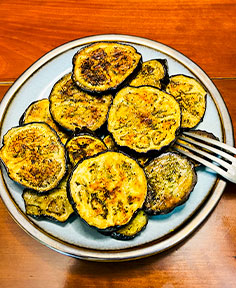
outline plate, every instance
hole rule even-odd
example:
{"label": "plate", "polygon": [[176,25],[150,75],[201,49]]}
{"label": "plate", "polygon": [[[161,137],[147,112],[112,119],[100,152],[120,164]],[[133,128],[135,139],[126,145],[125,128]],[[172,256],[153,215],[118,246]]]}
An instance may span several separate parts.
{"label": "plate", "polygon": [[[98,261],[122,261],[145,257],[165,250],[175,245],[184,239],[199,226],[216,205],[220,198],[226,185],[225,181],[218,179],[216,174],[205,168],[197,169],[198,181],[187,202],[166,215],[162,215],[150,217],[147,227],[138,237],[129,241],[116,240],[101,234],[88,226],[77,217],[72,218],[65,224],[56,224],[46,220],[37,221],[25,215],[25,210],[22,195],[23,188],[8,178],[6,171],[2,166],[0,184],[1,196],[8,210],[16,222],[30,235],[45,245],[61,253],[83,259]],[[113,35],[98,35],[75,40],[58,47],[48,53],[37,61],[20,76],[7,92],[3,99],[0,107],[1,127],[1,138],[12,126],[17,126],[21,116],[30,103],[43,98],[47,98],[55,82],[72,69],[72,57],[82,46],[99,41],[117,41],[134,46],[143,56],[143,61],[156,58],[167,59],[170,75],[183,74],[197,78],[207,90],[207,109],[203,120],[197,128],[211,132],[229,145],[233,145],[233,135],[230,117],[224,102],[219,92],[213,83],[203,70],[184,55],[174,49],[163,44],[151,40],[133,36]]]}

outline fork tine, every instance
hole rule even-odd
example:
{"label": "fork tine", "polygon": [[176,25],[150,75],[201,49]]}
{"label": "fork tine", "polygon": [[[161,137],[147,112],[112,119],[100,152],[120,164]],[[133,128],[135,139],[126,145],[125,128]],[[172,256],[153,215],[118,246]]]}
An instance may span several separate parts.
{"label": "fork tine", "polygon": [[[229,170],[230,168],[231,170],[231,165],[225,161],[224,161],[221,159],[211,154],[197,148],[198,147],[193,147],[186,145],[182,143],[177,141],[177,143],[185,148],[187,148],[187,149],[195,152],[215,162],[219,164],[223,167]],[[212,165],[214,165],[213,163]],[[185,138],[184,139],[185,141]]]}
{"label": "fork tine", "polygon": [[[236,149],[226,144],[216,140],[206,137],[197,134],[193,132],[183,132],[177,139],[176,143],[179,146],[173,146],[176,150],[185,155],[197,161],[210,168],[227,179],[236,184],[236,158],[232,155],[236,155]],[[181,149],[182,146],[186,149]],[[181,140],[185,142],[183,144]]]}
{"label": "fork tine", "polygon": [[[236,166],[236,158],[228,154],[221,150],[215,148],[204,143],[197,141],[196,141],[192,139],[188,137],[190,136],[184,136],[180,135],[179,139],[181,139],[192,144],[202,148],[204,148],[216,154],[221,156],[226,159],[232,162],[234,166],[235,164]],[[218,145],[218,147],[221,147],[220,144],[225,144],[218,141],[216,141]],[[206,142],[207,137],[203,137],[204,139],[201,138],[201,140],[204,140]],[[234,147],[229,147],[232,148]],[[236,153],[236,148],[235,151]],[[210,140],[212,140],[211,138]],[[191,135],[192,137],[192,134]]]}
{"label": "fork tine", "polygon": [[[185,150],[179,149],[176,146],[175,148],[176,150],[181,153],[195,160],[216,172],[222,176],[226,179],[234,183],[236,183],[236,179],[235,174],[232,175],[228,173],[224,170],[220,168],[220,167],[213,164],[211,162],[204,159],[190,152]],[[187,147],[186,144],[185,146]]]}
{"label": "fork tine", "polygon": [[210,144],[212,144],[222,149],[223,148],[227,151],[228,151],[234,154],[235,156],[236,152],[236,148],[233,147],[227,144],[221,142],[217,140],[212,139],[208,137],[201,136],[193,132],[183,132],[183,135],[189,136],[206,142]]}

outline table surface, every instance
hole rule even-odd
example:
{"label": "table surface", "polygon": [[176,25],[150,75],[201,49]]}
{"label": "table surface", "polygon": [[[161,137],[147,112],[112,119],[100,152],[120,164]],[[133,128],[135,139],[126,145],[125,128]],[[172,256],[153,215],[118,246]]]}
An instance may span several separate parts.
{"label": "table surface", "polygon": [[[236,49],[236,2],[225,0],[183,0],[179,1],[149,0],[143,1],[125,0],[81,1],[41,0],[0,0],[0,99],[18,76],[42,55],[65,42],[86,36],[111,33],[135,35],[158,41],[170,46],[181,52],[195,62],[208,74],[219,90],[228,108],[234,127],[234,133],[236,128]],[[177,287],[236,287],[236,185],[228,183],[221,199],[215,209],[199,228],[185,240],[166,252],[143,259],[128,262],[112,263],[99,263],[76,259],[62,255],[46,247],[30,237],[12,219],[2,201],[0,201],[0,287],[65,287],[162,287],[166,288]]]}

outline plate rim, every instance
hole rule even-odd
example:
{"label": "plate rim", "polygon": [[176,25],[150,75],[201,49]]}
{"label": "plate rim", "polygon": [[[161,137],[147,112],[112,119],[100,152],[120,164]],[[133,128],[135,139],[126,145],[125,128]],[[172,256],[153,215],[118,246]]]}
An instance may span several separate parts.
{"label": "plate rim", "polygon": [[[216,180],[214,190],[204,204],[193,218],[185,224],[183,228],[166,239],[156,243],[151,242],[146,245],[143,245],[121,250],[104,251],[80,247],[73,247],[74,245],[65,244],[60,240],[49,236],[38,229],[28,218],[26,219],[24,213],[20,211],[12,197],[6,192],[7,188],[3,177],[1,168],[0,189],[1,197],[10,214],[17,224],[28,234],[46,246],[62,254],[73,257],[86,260],[107,262],[116,261],[124,261],[142,258],[162,252],[176,245],[185,239],[195,230],[196,230],[212,211],[215,207],[220,199],[226,186],[225,180]],[[5,94],[0,105],[0,123],[2,124],[7,108],[17,90],[26,82],[28,78],[42,66],[55,57],[77,46],[84,45],[92,42],[105,41],[114,41],[127,42],[148,47],[153,48],[175,59],[190,70],[207,88],[211,95],[214,95],[213,100],[217,108],[222,123],[224,122],[222,129],[224,142],[230,145],[234,145],[232,122],[227,108],[223,99],[215,85],[210,78],[197,64],[180,52],[173,48],[160,42],[141,37],[121,34],[100,34],[76,39],[65,43],[51,50],[36,61],[18,77]]]}

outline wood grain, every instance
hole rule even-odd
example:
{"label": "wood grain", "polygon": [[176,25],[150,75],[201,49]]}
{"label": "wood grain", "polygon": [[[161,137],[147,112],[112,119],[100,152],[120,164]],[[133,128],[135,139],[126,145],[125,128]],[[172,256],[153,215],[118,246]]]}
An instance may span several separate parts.
{"label": "wood grain", "polygon": [[[227,0],[172,0],[168,1],[100,0],[84,1],[72,0],[0,0],[0,101],[10,86],[9,81],[13,81],[38,58],[57,46],[69,41],[86,36],[111,33],[135,35],[159,41],[172,47],[183,53],[205,70],[218,88],[229,110],[236,135],[236,54],[235,50],[236,38],[236,2]],[[236,287],[236,185],[229,182],[220,201],[212,213],[196,231],[182,243],[163,253],[135,261],[118,263],[99,263],[84,261],[62,255],[46,247],[25,233],[12,219],[2,201],[0,199],[0,288],[22,288],[28,287],[41,288],[108,287],[189,288],[199,287],[230,288]]]}
{"label": "wood grain", "polygon": [[[29,236],[15,223],[8,213],[2,201],[0,201],[0,253],[1,257],[0,266],[0,275],[1,287],[15,287],[19,288],[28,287],[40,288],[53,287],[69,288],[84,287],[147,287],[154,288],[159,287],[170,288],[195,287],[234,288],[236,283],[235,273],[236,269],[236,210],[235,184],[228,184],[218,205],[207,219],[193,234],[180,244],[166,252],[140,260],[118,263],[94,263],[71,258],[60,254],[51,250]],[[233,123],[236,123],[236,110],[235,105],[230,105],[235,96],[236,86],[236,80],[216,79],[215,83],[223,97],[229,109]],[[0,100],[9,87],[8,85],[0,86]]]}
{"label": "wood grain", "polygon": [[235,1],[208,0],[180,1],[172,0],[168,1],[160,0],[156,1],[148,0],[144,2],[131,0],[127,1],[118,0],[88,1],[79,1],[73,0],[63,1],[59,0],[55,1],[9,0],[0,0],[0,80],[8,81],[16,78],[28,67],[41,56],[57,46],[77,38],[98,34],[114,33],[119,34],[129,34],[149,38],[171,46],[183,53],[194,61],[212,77],[236,77],[235,69],[236,63],[235,51],[236,35],[236,6]]}
{"label": "wood grain", "polygon": [[184,242],[167,252],[140,260],[122,263],[95,263],[74,259],[60,254],[49,249],[30,237],[11,219],[2,203],[0,203],[0,227],[1,231],[0,238],[0,251],[1,255],[0,270],[1,287],[66,287],[70,288],[75,287],[88,287],[163,287],[190,287],[235,287],[236,251],[235,237],[236,233],[235,223],[236,219],[235,210],[236,201],[232,185],[229,184],[220,202],[212,214],[198,230]]}
{"label": "wood grain", "polygon": [[[234,138],[236,135],[236,101],[235,103],[236,95],[236,79],[212,79],[214,83],[215,84],[224,100],[230,115],[233,126],[234,134]],[[236,142],[236,137],[235,139],[235,144]]]}

